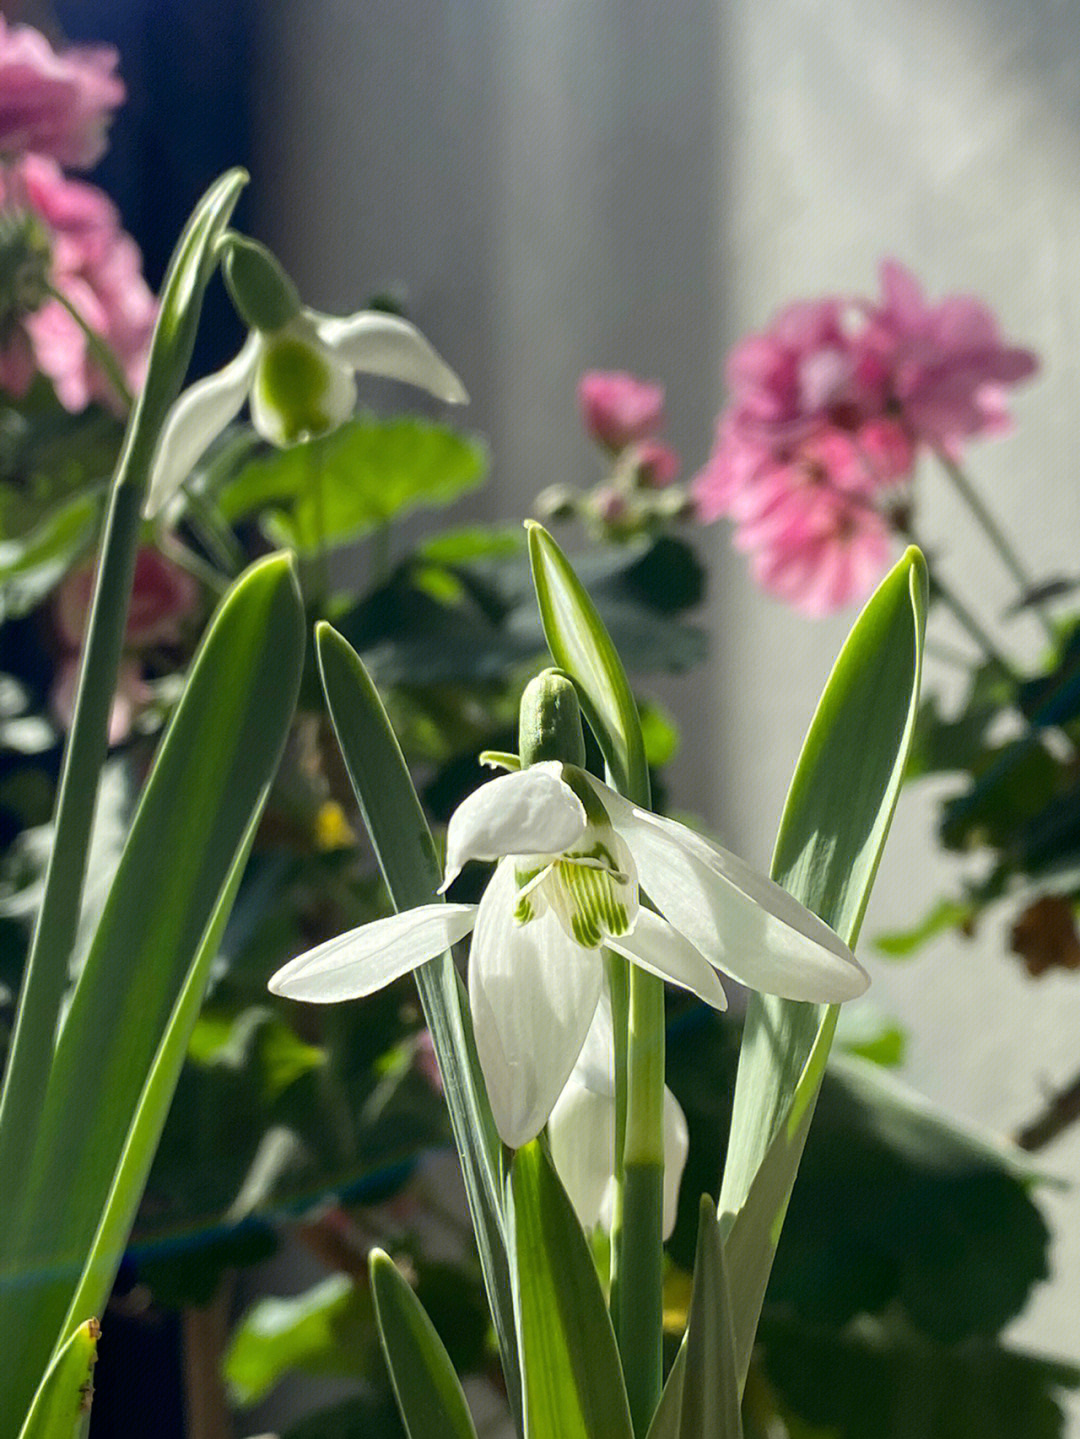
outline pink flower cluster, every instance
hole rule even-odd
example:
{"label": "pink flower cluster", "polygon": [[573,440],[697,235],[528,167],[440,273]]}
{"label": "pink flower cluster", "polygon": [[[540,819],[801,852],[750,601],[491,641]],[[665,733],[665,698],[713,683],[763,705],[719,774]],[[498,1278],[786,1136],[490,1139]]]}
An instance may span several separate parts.
{"label": "pink flower cluster", "polygon": [[735,547],[749,553],[753,576],[763,587],[811,615],[821,615],[866,595],[884,570],[890,555],[890,512],[921,451],[931,450],[956,458],[965,440],[1007,428],[1006,389],[1036,372],[1037,360],[1033,353],[1004,342],[993,314],[981,301],[961,294],[930,303],[915,277],[895,260],[881,265],[881,297],[877,302],[830,297],[791,305],[765,331],[745,337],[731,353],[726,371],[732,399],[719,420],[713,454],[692,485],[700,517],[708,521],[724,515],[735,521]]}
{"label": "pink flower cluster", "polygon": [[120,412],[124,405],[93,357],[84,331],[60,301],[47,295],[46,285],[58,291],[94,333],[112,350],[131,390],[141,388],[158,304],[143,278],[138,247],[122,229],[116,209],[102,190],[64,174],[61,165],[86,166],[103,153],[108,115],[124,98],[123,85],[114,74],[116,54],[108,49],[75,49],[56,54],[42,35],[26,26],[9,26],[0,17],[0,154],[9,162],[0,175],[0,285],[7,293],[0,293],[0,388],[18,398],[24,395],[38,372],[48,377],[63,407],[77,413],[94,399]]}
{"label": "pink flower cluster", "polygon": [[51,157],[63,165],[80,170],[94,165],[105,151],[107,126],[113,110],[125,100],[125,88],[115,72],[119,57],[112,47],[75,47],[61,53],[55,52],[44,35],[27,25],[10,26],[0,14],[0,157],[14,158],[30,152]]}
{"label": "pink flower cluster", "polygon": [[[198,608],[200,589],[194,578],[147,545],[138,550],[124,639],[124,651],[109,723],[109,742],[113,745],[123,742],[130,731],[136,713],[149,702],[153,695],[144,678],[143,655],[154,646],[174,644],[181,640],[184,621]],[[69,729],[73,714],[79,658],[85,634],[94,581],[93,565],[88,563],[70,571],[53,595],[53,621],[61,652],[50,698],[53,714],[64,729]]]}
{"label": "pink flower cluster", "polygon": [[680,462],[677,452],[657,437],[665,422],[665,390],[661,384],[641,380],[626,372],[589,371],[579,380],[578,395],[583,422],[589,435],[613,456],[618,457],[629,451],[640,483],[649,488],[663,488],[672,483],[678,473]]}

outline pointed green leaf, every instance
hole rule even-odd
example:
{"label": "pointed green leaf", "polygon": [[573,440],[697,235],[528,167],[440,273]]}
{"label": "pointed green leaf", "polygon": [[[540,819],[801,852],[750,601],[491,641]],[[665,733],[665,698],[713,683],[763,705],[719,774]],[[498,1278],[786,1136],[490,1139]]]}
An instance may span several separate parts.
{"label": "pointed green leaf", "polygon": [[527,1439],[633,1439],[624,1380],[610,1320],[589,1247],[571,1204],[540,1142],[534,1141],[514,1154],[511,1170],[509,1209],[513,1232],[517,1318],[524,1384]]}
{"label": "pointed green leaf", "polygon": [[[442,876],[435,847],[403,756],[377,691],[354,649],[325,622],[316,628],[316,645],[325,694],[338,741],[392,901],[398,911],[434,901]],[[500,1193],[501,1150],[479,1068],[466,1000],[451,957],[445,954],[415,972],[419,993],[436,1052],[463,1172],[483,1273],[497,1333],[512,1409],[520,1414],[520,1388],[507,1248]]]}
{"label": "pointed green leaf", "polygon": [[477,1439],[464,1394],[446,1350],[414,1291],[397,1270],[389,1256],[377,1248],[370,1254],[370,1274],[380,1338],[404,1425],[410,1439]]}
{"label": "pointed green leaf", "polygon": [[650,804],[648,768],[637,707],[623,666],[592,600],[554,540],[539,524],[528,524],[530,561],[545,635],[553,660],[575,680],[583,710],[604,754],[614,787],[638,804]]}
{"label": "pointed green leaf", "polygon": [[[33,1155],[5,1233],[6,1276],[20,1280],[0,1288],[0,1330],[10,1339],[0,1373],[0,1434],[30,1398],[26,1391],[47,1362],[109,1202],[110,1225],[134,1204],[164,1115],[170,1081],[152,1081],[154,1119],[135,1141],[143,1156],[126,1167],[126,1193],[112,1191],[166,1033],[174,1046],[198,1009],[187,983],[194,971],[204,984],[207,966],[196,959],[220,915],[222,895],[236,877],[234,866],[279,762],[298,691],[304,645],[303,611],[292,559],[276,555],[255,565],[237,581],[218,609],[191,668],[184,692],[161,743],[57,1045]],[[96,1299],[88,1312],[100,1307],[109,1289],[108,1263],[95,1267]],[[181,1028],[169,1031],[179,1005],[185,1016]]]}
{"label": "pointed green leaf", "polygon": [[100,1327],[94,1318],[79,1324],[45,1373],[18,1439],[80,1439],[88,1423],[93,1392],[92,1373],[96,1361]]}
{"label": "pointed green leaf", "polygon": [[[916,718],[926,611],[926,569],[919,551],[910,549],[879,587],[858,619],[838,659],[808,733],[787,800],[774,855],[773,876],[854,946],[898,795]],[[736,1086],[731,1137],[720,1202],[721,1225],[727,1237],[729,1274],[735,1308],[740,1379],[744,1379],[776,1242],[797,1169],[839,1010],[756,995],[749,1002]]]}
{"label": "pointed green leaf", "polygon": [[[166,278],[150,350],[146,381],[130,415],[111,490],[73,715],[57,796],[54,840],[43,899],[30,952],[0,1100],[0,1209],[15,1204],[17,1185],[29,1165],[33,1137],[39,1129],[47,1075],[77,930],[99,777],[106,756],[108,720],[115,690],[141,524],[141,508],[161,428],[190,362],[204,292],[217,264],[217,246],[247,176],[237,169],[220,178],[201,199],[176,247]],[[0,1271],[6,1250],[0,1242]]]}
{"label": "pointed green leaf", "polygon": [[736,1370],[734,1325],[724,1255],[716,1211],[710,1196],[704,1195],[701,1200],[693,1290],[687,1330],[687,1348],[678,1439],[742,1439],[740,1385]]}

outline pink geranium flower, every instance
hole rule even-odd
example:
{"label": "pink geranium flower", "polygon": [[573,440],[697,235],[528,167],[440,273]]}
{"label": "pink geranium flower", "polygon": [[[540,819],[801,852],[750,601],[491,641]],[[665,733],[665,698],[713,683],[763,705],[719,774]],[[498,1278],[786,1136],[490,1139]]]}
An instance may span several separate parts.
{"label": "pink geranium flower", "polygon": [[[180,637],[183,622],[196,610],[199,600],[199,585],[189,573],[167,559],[151,546],[142,546],[137,553],[124,641],[126,648],[136,650],[163,643],[175,643]],[[77,650],[85,638],[87,619],[94,583],[94,565],[86,563],[69,572],[56,591],[53,600],[53,614],[58,637],[65,648]]]}
{"label": "pink geranium flower", "polygon": [[657,383],[643,381],[627,373],[592,371],[583,375],[579,383],[579,404],[586,429],[596,441],[615,452],[653,436],[663,424],[665,395],[664,387]]}
{"label": "pink geranium flower", "polygon": [[983,302],[971,296],[953,295],[931,304],[914,275],[898,262],[887,258],[880,267],[882,301],[867,307],[867,323],[859,341],[860,358],[866,373],[883,392],[883,403],[900,417],[915,440],[952,451],[965,438],[1008,428],[1005,389],[1035,374],[1039,364],[1033,352],[1003,341],[995,316]]}
{"label": "pink geranium flower", "polygon": [[[176,643],[181,639],[183,623],[197,609],[201,592],[194,578],[147,545],[137,553],[121,664],[109,722],[109,744],[117,745],[127,738],[137,713],[154,697],[143,673],[143,653],[154,645]],[[89,562],[71,571],[53,594],[53,618],[61,652],[50,695],[50,707],[57,722],[68,730],[73,714],[80,650],[85,636],[94,580],[94,566]]]}
{"label": "pink geranium flower", "polygon": [[124,84],[115,73],[118,55],[111,47],[78,47],[56,52],[42,33],[26,25],[10,25],[0,14],[0,156],[13,159],[32,151],[74,168],[90,168],[106,149],[106,132],[111,113],[125,98]]}
{"label": "pink geranium flower", "polygon": [[[85,321],[114,351],[130,388],[137,391],[144,380],[150,340],[158,306],[141,273],[141,255],[133,240],[121,229],[117,210],[98,188],[65,176],[54,160],[31,154],[19,163],[0,202],[19,208],[42,224],[52,250],[47,261],[48,279],[76,308]],[[121,405],[108,380],[93,361],[82,330],[60,302],[47,298],[10,330],[0,353],[0,385],[17,397],[24,394],[38,370],[50,379],[64,408],[77,413],[93,399],[119,411]]]}

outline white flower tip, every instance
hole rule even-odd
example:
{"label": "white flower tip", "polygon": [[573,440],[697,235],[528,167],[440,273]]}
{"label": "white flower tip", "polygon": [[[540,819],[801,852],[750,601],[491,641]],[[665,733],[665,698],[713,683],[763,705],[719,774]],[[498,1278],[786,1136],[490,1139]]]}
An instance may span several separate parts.
{"label": "white flower tip", "polygon": [[442,895],[446,893],[454,881],[460,874],[463,868],[463,863],[452,863],[448,860],[444,880],[439,886],[436,893]]}

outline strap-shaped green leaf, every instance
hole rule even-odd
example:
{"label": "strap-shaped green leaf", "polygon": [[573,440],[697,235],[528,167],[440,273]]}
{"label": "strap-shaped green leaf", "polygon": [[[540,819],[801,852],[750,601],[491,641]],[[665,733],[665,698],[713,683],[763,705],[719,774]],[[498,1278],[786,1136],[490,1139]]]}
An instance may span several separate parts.
{"label": "strap-shaped green leaf", "polygon": [[464,1394],[446,1349],[415,1293],[383,1251],[376,1249],[370,1255],[370,1274],[380,1338],[398,1404],[409,1439],[477,1439]]}
{"label": "strap-shaped green leaf", "polygon": [[80,1324],[57,1355],[44,1376],[19,1435],[19,1439],[79,1439],[87,1428],[93,1393],[92,1374],[96,1361],[100,1328],[97,1320],[91,1319]]}
{"label": "strap-shaped green leaf", "polygon": [[[298,692],[304,648],[303,610],[292,558],[276,555],[253,566],[238,580],[218,609],[191,668],[184,693],[163,738],[57,1045],[30,1170],[23,1176],[18,1206],[6,1220],[6,1280],[0,1295],[0,1329],[9,1344],[0,1374],[0,1435],[12,1434],[55,1343],[100,1225],[152,1071],[204,941],[220,911],[221,898],[280,759]],[[103,1300],[110,1278],[106,1266],[95,1271]],[[147,1160],[156,1136],[143,1134]]]}
{"label": "strap-shaped green leaf", "polygon": [[[773,861],[773,876],[854,946],[896,803],[913,734],[918,701],[927,600],[926,568],[920,552],[910,548],[868,601],[839,656],[810,727],[785,806]],[[719,1207],[732,1303],[737,1373],[742,1387],[772,1263],[832,1040],[838,1009],[755,995],[749,1001],[737,1078],[731,1136]],[[687,1354],[684,1340],[665,1388],[649,1439],[669,1439],[680,1408]]]}
{"label": "strap-shaped green leaf", "polygon": [[636,803],[646,806],[650,803],[649,776],[638,710],[623,665],[592,601],[557,544],[539,524],[528,523],[530,559],[543,628],[552,658],[576,682],[583,711],[603,751],[614,787]]}
{"label": "strap-shaped green leaf", "polygon": [[[114,694],[149,470],[166,413],[179,391],[190,360],[205,290],[217,264],[217,245],[248,176],[239,169],[223,175],[203,196],[179,241],[167,273],[150,352],[146,382],[130,416],[111,491],[72,722],[58,791],[54,844],[47,873],[45,892],[26,969],[0,1104],[0,1209],[7,1210],[16,1202],[17,1185],[28,1164],[33,1136],[37,1133],[60,1007],[76,936],[98,780],[106,756],[108,718]],[[6,1250],[0,1240],[0,1271]]]}
{"label": "strap-shaped green leaf", "polygon": [[[399,911],[434,901],[441,874],[435,847],[406,764],[377,691],[355,651],[330,625],[323,623],[316,628],[316,647],[327,703],[344,760],[393,903]],[[511,1407],[520,1416],[520,1386],[507,1246],[502,1217],[500,1172],[501,1150],[480,1072],[464,991],[449,954],[420,967],[416,972],[417,986],[437,1057],[463,1172],[483,1273],[500,1347]]]}
{"label": "strap-shaped green leaf", "polygon": [[[876,591],[856,623],[838,659],[808,733],[787,800],[774,855],[773,876],[852,945],[856,941],[898,795],[915,725],[925,627],[927,586],[925,564],[917,549],[909,549]],[[779,1232],[794,1181],[839,1010],[756,995],[749,1002],[735,1093],[731,1138],[720,1203],[736,1323],[736,1354],[743,1382]]]}
{"label": "strap-shaped green leaf", "polygon": [[632,1439],[630,1413],[615,1338],[589,1247],[571,1204],[539,1140],[515,1152],[512,1164],[508,1210],[515,1254],[515,1299],[524,1386],[527,1439]]}

